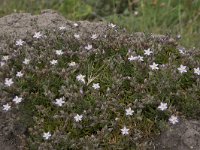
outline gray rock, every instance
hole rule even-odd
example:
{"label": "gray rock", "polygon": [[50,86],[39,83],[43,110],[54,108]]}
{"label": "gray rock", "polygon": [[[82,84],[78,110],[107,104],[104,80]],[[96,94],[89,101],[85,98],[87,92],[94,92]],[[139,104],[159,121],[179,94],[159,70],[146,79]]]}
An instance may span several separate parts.
{"label": "gray rock", "polygon": [[162,133],[161,134],[154,142],[155,142],[155,149],[160,150],[199,150],[200,148],[200,121],[186,120],[184,120],[178,124],[170,127],[169,129]]}

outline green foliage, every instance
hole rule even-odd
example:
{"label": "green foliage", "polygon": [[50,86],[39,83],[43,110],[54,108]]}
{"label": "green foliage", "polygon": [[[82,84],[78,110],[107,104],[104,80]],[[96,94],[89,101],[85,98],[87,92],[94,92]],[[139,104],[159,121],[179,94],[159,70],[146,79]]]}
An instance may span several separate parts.
{"label": "green foliage", "polygon": [[[28,141],[30,149],[37,149],[39,145],[43,149],[50,149],[52,145],[56,149],[78,149],[82,148],[89,149],[103,148],[108,149],[112,147],[114,149],[118,148],[127,149],[131,146],[135,148],[138,143],[143,142],[143,140],[159,132],[162,128],[167,126],[168,117],[173,114],[181,115],[182,114],[188,117],[199,119],[200,107],[200,91],[199,76],[195,75],[192,69],[199,64],[199,57],[197,52],[194,52],[193,59],[189,57],[180,54],[174,45],[168,45],[160,46],[155,43],[150,48],[154,51],[153,55],[148,57],[144,56],[144,62],[132,61],[128,60],[129,47],[113,44],[113,39],[99,39],[98,43],[94,41],[96,52],[91,51],[89,52],[82,50],[88,41],[81,42],[69,37],[73,37],[73,33],[67,33],[61,34],[57,31],[53,33],[58,38],[54,42],[42,41],[38,41],[32,45],[27,45],[26,49],[20,49],[23,55],[18,55],[8,61],[8,66],[3,69],[0,75],[0,80],[3,81],[6,76],[14,75],[17,71],[22,70],[26,73],[23,78],[15,80],[16,84],[13,89],[3,89],[2,102],[10,100],[10,94],[21,94],[26,98],[20,106],[20,111],[21,115],[19,121],[25,125],[28,129],[29,136]],[[101,19],[113,22],[127,28],[130,31],[142,31],[146,32],[180,34],[183,35],[183,42],[188,45],[193,44],[199,46],[196,37],[199,33],[199,1],[183,1],[161,0],[156,3],[143,0],[132,4],[130,0],[84,0],[58,0],[43,1],[32,0],[28,1],[24,0],[14,1],[3,1],[0,7],[1,16],[15,11],[18,12],[25,12],[38,13],[40,10],[49,8],[58,10],[69,19],[79,20],[80,19]],[[20,62],[26,57],[25,53],[30,47],[36,50],[31,53],[33,60],[29,67],[25,66]],[[45,142],[41,134],[48,131],[55,134],[51,141]],[[54,49],[70,50],[71,54],[60,56],[55,56]],[[63,96],[66,98],[64,107],[59,107],[55,105],[55,99]],[[131,135],[127,137],[121,135],[120,130],[125,124],[129,128]],[[76,78],[79,73],[86,75],[86,86],[78,82]],[[188,72],[184,74],[180,74],[177,69],[180,64],[188,65]],[[168,109],[163,112],[157,109],[160,102],[164,102],[168,103]],[[144,55],[144,47],[137,48],[133,46],[134,55]],[[125,109],[129,107],[133,108],[135,112],[133,116],[125,116]],[[83,114],[84,117],[82,121],[78,123],[73,120],[76,113]],[[154,62],[159,63],[159,70],[152,70],[148,67]],[[49,64],[52,58],[58,59],[58,63],[56,67]],[[99,90],[92,89],[92,83],[100,83],[101,87]],[[77,66],[71,68],[67,65],[72,61],[76,61]],[[110,35],[115,33],[111,28]],[[104,49],[105,53],[98,51]],[[108,42],[110,45],[109,49],[107,46]],[[138,10],[138,15],[134,13]],[[83,89],[83,93],[79,92]]]}
{"label": "green foliage", "polygon": [[[49,37],[46,39],[42,38],[26,44],[13,50],[20,51],[14,55],[8,54],[10,58],[2,68],[2,74],[0,74],[0,80],[4,81],[6,77],[12,77],[15,82],[12,87],[3,87],[1,99],[3,99],[2,104],[10,102],[10,95],[23,95],[23,101],[19,106],[13,105],[10,111],[16,110],[20,113],[18,121],[22,123],[28,131],[27,142],[26,146],[30,149],[62,149],[99,148],[117,148],[126,149],[132,146],[137,147],[137,145],[143,143],[146,139],[155,135],[168,125],[168,120],[171,115],[177,115],[181,120],[181,115],[193,118],[199,118],[199,110],[200,106],[199,95],[199,76],[193,73],[191,69],[198,66],[200,60],[192,59],[186,56],[191,53],[191,51],[184,55],[179,53],[178,49],[172,44],[161,43],[151,41],[150,35],[144,35],[143,39],[153,52],[150,56],[144,55],[144,46],[138,47],[130,42],[128,46],[126,44],[116,45],[117,38],[123,33],[121,29],[115,32],[112,28],[108,28],[106,35],[110,35],[106,38],[101,36],[91,42],[95,47],[88,51],[83,47],[88,44],[88,40],[78,40],[74,38],[74,33],[57,30],[53,31],[49,29],[41,32]],[[144,61],[135,60],[130,62],[129,58],[131,55],[135,56],[139,55],[144,57]],[[187,65],[187,72],[182,74],[177,69],[180,64]],[[121,135],[121,130],[125,125],[129,130],[129,135],[125,136]],[[47,142],[42,136],[44,132],[49,132],[53,135]],[[164,111],[157,109],[161,102],[167,103],[167,109]],[[64,97],[64,103],[61,107],[55,103],[56,99]],[[149,66],[154,62],[159,63],[159,70],[153,70]],[[76,77],[80,74],[85,75],[85,83],[80,82]],[[75,121],[75,114],[83,114],[83,119],[79,122]],[[135,113],[131,116],[127,116],[125,110],[130,107]],[[18,78],[14,75],[20,70],[24,73],[24,77]],[[22,60],[28,56],[30,57],[30,64],[23,64]],[[63,55],[56,55],[55,51],[63,47]],[[100,89],[92,88],[94,83],[100,83]],[[53,65],[49,62],[53,59],[58,60],[58,64]],[[70,61],[76,61],[76,66],[69,66]],[[192,51],[191,55],[195,57],[196,51]],[[32,38],[29,32],[26,36]],[[87,33],[89,38],[92,33]],[[54,35],[52,40],[51,33]],[[55,42],[50,42],[54,39]]]}
{"label": "green foliage", "polygon": [[72,19],[85,19],[91,15],[92,13],[92,7],[89,5],[80,0],[66,0],[59,6],[58,10],[62,12],[63,15],[67,16],[67,18]]}
{"label": "green foliage", "polygon": [[[199,11],[200,5],[200,1],[197,0],[193,1],[184,0],[182,1],[178,0],[174,1],[170,0],[159,0],[158,3],[157,3],[153,5],[151,0],[147,1],[143,0],[142,1],[138,3],[134,10],[128,11],[127,15],[121,14],[114,14],[107,17],[107,19],[121,25],[126,27],[128,30],[133,31],[152,33],[166,34],[167,33],[174,35],[180,34],[182,37],[182,43],[185,45],[189,46],[193,45],[200,46],[198,41],[197,43],[197,37],[200,31],[200,16]],[[138,11],[138,15],[134,15],[134,11]]]}

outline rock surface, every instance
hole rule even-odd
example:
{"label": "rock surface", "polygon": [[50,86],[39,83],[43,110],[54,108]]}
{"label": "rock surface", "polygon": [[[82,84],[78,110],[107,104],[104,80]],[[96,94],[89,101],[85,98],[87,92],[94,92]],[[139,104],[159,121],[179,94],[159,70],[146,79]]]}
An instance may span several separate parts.
{"label": "rock surface", "polygon": [[[120,32],[118,32],[119,28],[117,26],[111,34],[109,31],[110,28],[106,22],[95,22],[81,21],[75,22],[79,25],[74,27],[74,22],[65,19],[65,18],[54,11],[50,10],[45,10],[39,15],[32,15],[28,13],[13,14],[0,18],[0,41],[1,43],[0,48],[1,52],[8,52],[9,49],[8,40],[9,39],[14,42],[18,39],[27,40],[27,35],[32,33],[32,35],[36,32],[44,30],[54,31],[58,29],[59,27],[64,26],[66,27],[65,31],[67,32],[79,34],[82,40],[91,39],[90,37],[92,33],[96,34],[100,37],[105,37],[105,35],[110,36],[111,40],[107,45],[115,45],[117,46],[121,44],[126,45],[136,45],[139,47],[147,47],[146,42],[146,36],[142,33],[138,33],[130,34],[125,31],[127,30],[123,30]],[[168,36],[159,35],[155,35],[151,34],[150,39],[155,42],[158,42],[164,44],[171,44],[176,45],[176,41]],[[67,37],[70,38],[75,38],[73,37]],[[110,33],[109,35],[106,34]],[[14,43],[9,43],[12,44]]]}
{"label": "rock surface", "polygon": [[[65,18],[55,12],[50,10],[46,10],[39,15],[32,15],[27,13],[19,14],[14,14],[10,15],[0,18],[0,55],[7,53],[12,52],[15,47],[11,46],[18,39],[22,39],[28,41],[27,33],[32,35],[36,32],[44,30],[55,30],[62,26],[66,26],[66,32],[81,34],[82,39],[86,40],[93,33],[97,34],[103,38],[108,32],[108,24],[104,22],[100,22],[92,23],[85,21],[81,21],[77,22],[79,27],[74,27],[74,22],[66,20]],[[155,143],[155,149],[162,150],[166,149],[173,150],[187,150],[191,149],[198,150],[200,149],[200,122],[196,121],[184,121],[179,124],[162,133],[159,138]],[[23,135],[25,131],[25,127],[20,126],[20,128],[11,125],[11,129],[6,131],[8,124],[6,120],[8,120],[9,116],[5,116],[1,111],[0,118],[1,127],[0,134],[0,141],[1,149],[6,150],[14,150],[22,144],[22,140],[19,140],[19,135]],[[118,28],[116,28],[114,32],[110,34],[110,38],[112,39],[108,45],[116,46],[122,44],[131,46],[133,44],[139,47],[148,47],[148,43],[146,43],[145,35],[142,33],[129,34],[124,30],[117,32]],[[150,35],[150,41],[165,44],[169,44],[176,45],[176,41],[171,38],[167,36],[155,35]],[[54,41],[53,33],[51,38],[50,36],[50,40]],[[73,36],[68,38],[74,38]],[[14,116],[10,118],[15,118]],[[23,128],[23,132],[21,131]],[[1,85],[0,88],[1,91]]]}
{"label": "rock surface", "polygon": [[162,133],[161,134],[157,140],[156,138],[156,146],[155,144],[156,149],[161,150],[199,150],[200,148],[200,123],[199,121],[189,120],[191,121],[185,120],[174,126],[169,128],[168,130]]}

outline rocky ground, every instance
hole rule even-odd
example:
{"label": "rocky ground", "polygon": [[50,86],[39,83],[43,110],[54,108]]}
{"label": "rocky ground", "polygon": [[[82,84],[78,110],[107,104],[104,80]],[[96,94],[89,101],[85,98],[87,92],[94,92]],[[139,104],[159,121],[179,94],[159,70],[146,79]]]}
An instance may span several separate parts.
{"label": "rocky ground", "polygon": [[191,120],[190,121],[186,120],[183,121],[175,126],[171,127],[167,130],[161,133],[161,134],[155,141],[155,148],[159,150],[165,149],[168,150],[188,150],[192,149],[197,150],[200,148],[200,122]]}
{"label": "rocky ground", "polygon": [[[28,42],[27,34],[36,32],[37,31],[48,30],[52,30],[52,31],[61,26],[66,26],[66,32],[75,32],[75,31],[83,37],[82,39],[87,39],[90,33],[95,31],[95,33],[102,37],[107,34],[108,30],[107,23],[101,22],[95,22],[93,23],[85,21],[78,21],[78,27],[74,27],[74,22],[67,20],[63,17],[55,12],[50,10],[46,10],[39,15],[32,15],[27,13],[19,14],[13,14],[0,18],[0,55],[3,55],[5,53],[12,53],[16,47],[12,46],[13,42],[17,39],[26,39]],[[167,130],[162,132],[159,136],[154,138],[151,149],[164,150],[189,150],[191,149],[196,150],[200,150],[200,122],[198,121],[182,119],[178,124],[174,126],[170,126]],[[20,115],[20,112],[16,112],[4,113],[2,110],[0,113],[0,145],[2,150],[13,150],[22,148],[27,135],[27,127],[17,121]],[[113,47],[117,48],[117,46],[122,44],[130,47],[130,49],[132,45],[139,47],[144,47],[149,44],[146,42],[146,38],[143,33],[139,33],[129,34],[125,29],[118,32],[118,27],[116,30],[110,37],[112,41],[107,43],[107,47]],[[156,35],[150,34],[147,41],[155,42],[166,45],[177,45],[176,41],[170,37],[166,36]],[[56,37],[55,37],[52,32],[48,38],[52,43]],[[2,88],[2,83],[0,83],[0,91]],[[28,49],[32,49],[29,46]]]}

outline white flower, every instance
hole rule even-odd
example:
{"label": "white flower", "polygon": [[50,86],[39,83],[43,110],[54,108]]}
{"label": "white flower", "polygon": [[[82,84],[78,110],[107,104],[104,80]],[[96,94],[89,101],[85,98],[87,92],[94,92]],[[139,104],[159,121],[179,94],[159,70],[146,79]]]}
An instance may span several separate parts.
{"label": "white flower", "polygon": [[63,96],[62,98],[56,99],[56,100],[55,104],[61,107],[65,102]]}
{"label": "white flower", "polygon": [[73,67],[77,64],[75,62],[71,62],[67,64],[71,67]]}
{"label": "white flower", "polygon": [[17,72],[16,76],[18,77],[22,77],[23,75],[24,74],[20,71],[21,72]]}
{"label": "white flower", "polygon": [[38,39],[42,37],[42,34],[39,32],[35,32],[33,37]]}
{"label": "white flower", "polygon": [[111,23],[110,22],[109,27],[115,28],[117,26],[115,24]]}
{"label": "white flower", "polygon": [[82,93],[83,95],[83,89],[81,87],[79,91],[81,95]]}
{"label": "white flower", "polygon": [[15,99],[14,97],[13,102],[15,102],[17,104],[21,102],[22,100],[22,98],[17,96],[15,96]]}
{"label": "white flower", "polygon": [[60,25],[59,30],[65,30],[67,28],[65,26],[61,26]]}
{"label": "white flower", "polygon": [[134,112],[130,107],[129,108],[124,111],[126,111],[126,115],[129,116],[129,115],[132,116]]}
{"label": "white flower", "polygon": [[142,56],[138,55],[139,56],[132,56],[132,55],[129,57],[128,58],[129,61],[133,61],[137,60],[140,61],[144,61]]}
{"label": "white flower", "polygon": [[173,115],[169,118],[169,122],[173,124],[175,124],[179,122],[178,119],[178,117]]}
{"label": "white flower", "polygon": [[77,39],[81,38],[80,37],[80,35],[78,34],[74,34],[74,37]]}
{"label": "white flower", "polygon": [[100,87],[99,83],[97,83],[95,84],[94,82],[92,87],[95,89],[99,89]]}
{"label": "white flower", "polygon": [[73,24],[75,25],[73,26],[78,27],[78,24],[76,23]]}
{"label": "white flower", "polygon": [[124,126],[124,128],[120,129],[123,136],[124,135],[128,135],[129,133],[129,129]]}
{"label": "white flower", "polygon": [[3,62],[0,62],[0,65],[1,67],[5,65],[5,62],[1,61]]}
{"label": "white flower", "polygon": [[3,56],[2,60],[7,61],[9,58],[9,56]]}
{"label": "white flower", "polygon": [[136,56],[132,56],[132,55],[127,59],[130,61],[138,60],[138,57]]}
{"label": "white flower", "polygon": [[144,61],[142,56],[138,55],[137,58],[139,61]]}
{"label": "white flower", "polygon": [[63,55],[63,51],[61,50],[56,50],[56,54],[59,55]]}
{"label": "white flower", "polygon": [[159,110],[163,111],[167,109],[167,103],[164,103],[162,101],[158,107]]}
{"label": "white flower", "polygon": [[181,49],[179,49],[179,53],[181,54],[185,54],[185,52]]}
{"label": "white flower", "polygon": [[166,64],[162,64],[161,67],[163,68],[167,66]]}
{"label": "white flower", "polygon": [[77,114],[74,118],[76,122],[78,122],[82,120],[83,116],[84,115],[81,115]]}
{"label": "white flower", "polygon": [[23,62],[23,63],[27,65],[28,63],[29,65],[30,59],[27,59],[25,58]]}
{"label": "white flower", "polygon": [[75,78],[79,81],[85,83],[85,77],[87,76],[80,74]]}
{"label": "white flower", "polygon": [[46,141],[47,140],[51,137],[51,133],[49,132],[45,133],[43,133],[43,137]]}
{"label": "white flower", "polygon": [[14,83],[11,77],[10,79],[8,78],[5,79],[5,84],[6,86],[10,86]]}
{"label": "white flower", "polygon": [[158,67],[158,63],[157,65],[154,61],[152,65],[150,65],[150,68],[153,70],[158,70],[159,68]]}
{"label": "white flower", "polygon": [[16,45],[18,46],[22,46],[24,43],[24,41],[20,39],[16,41]]}
{"label": "white flower", "polygon": [[181,37],[180,33],[179,35],[178,33],[177,38],[180,39]]}
{"label": "white flower", "polygon": [[187,66],[180,65],[180,67],[178,69],[181,74],[184,73],[186,73],[187,72],[186,67]]}
{"label": "white flower", "polygon": [[98,35],[96,34],[92,34],[91,38],[94,40],[97,39]]}
{"label": "white flower", "polygon": [[11,108],[11,107],[8,103],[5,105],[3,105],[3,110],[6,111],[10,110]]}
{"label": "white flower", "polygon": [[185,48],[183,47],[179,47],[178,50],[180,54],[185,54]]}
{"label": "white flower", "polygon": [[140,13],[138,11],[134,11],[134,15],[136,16]]}
{"label": "white flower", "polygon": [[88,44],[89,45],[85,46],[85,49],[88,50],[92,49],[92,45]]}
{"label": "white flower", "polygon": [[54,65],[58,63],[56,59],[55,61],[54,59],[49,62],[53,65]]}
{"label": "white flower", "polygon": [[199,66],[198,68],[194,68],[194,73],[198,75],[200,75],[200,71]]}
{"label": "white flower", "polygon": [[151,48],[146,49],[148,50],[144,50],[144,55],[148,55],[148,56],[152,54],[154,52],[149,49]]}

